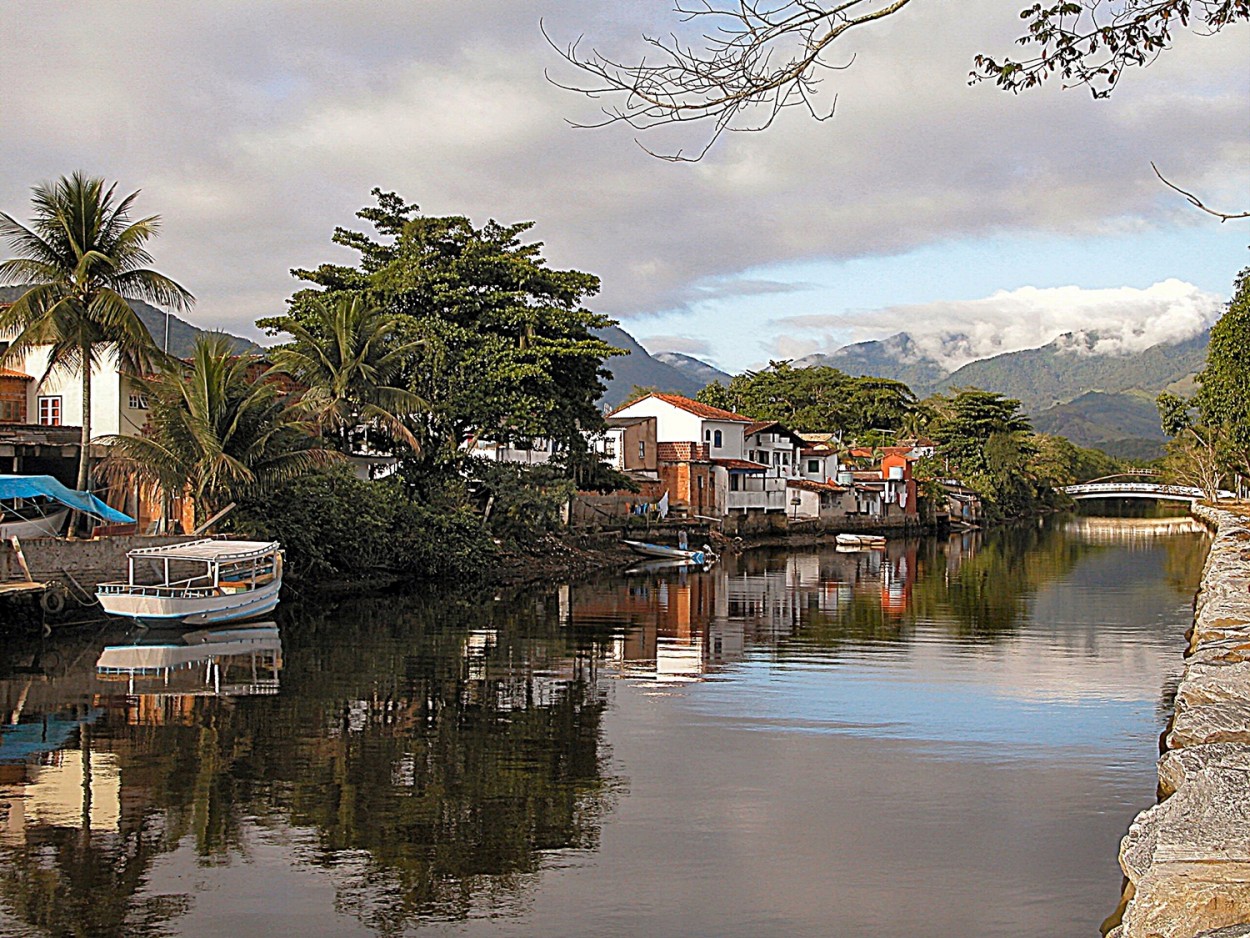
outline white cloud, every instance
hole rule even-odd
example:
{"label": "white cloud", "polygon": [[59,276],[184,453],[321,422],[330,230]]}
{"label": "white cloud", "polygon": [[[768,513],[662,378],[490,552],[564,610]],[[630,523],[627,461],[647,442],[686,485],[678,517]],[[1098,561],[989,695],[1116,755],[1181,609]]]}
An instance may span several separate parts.
{"label": "white cloud", "polygon": [[[144,190],[140,208],[166,216],[156,263],[201,297],[194,319],[248,333],[253,316],[275,311],[295,287],[286,270],[347,256],[328,242],[335,225],[352,225],[372,186],[394,189],[429,212],[467,214],[477,221],[534,219],[551,264],[594,272],[604,280],[596,308],[623,317],[691,307],[712,297],[795,289],[743,279],[742,271],[786,262],[898,254],[922,245],[1005,232],[1090,233],[1198,224],[1194,213],[1152,177],[1150,159],[1211,199],[1234,205],[1249,186],[1250,146],[1243,131],[1248,80],[1237,36],[1183,40],[1149,69],[1128,76],[1108,103],[1051,88],[1016,97],[965,82],[974,52],[1010,49],[1020,22],[1001,0],[965,0],[956,16],[941,5],[919,5],[856,39],[854,67],[830,75],[828,90],[840,92],[838,115],[826,124],[788,113],[768,133],[731,135],[696,165],[672,165],[645,156],[624,128],[576,132],[564,120],[593,117],[599,104],[561,91],[544,79],[543,68],[561,69],[536,28],[541,15],[556,38],[587,34],[587,43],[641,53],[640,34],[662,32],[675,23],[668,2],[592,5],[566,0],[500,0],[473,10],[454,0],[313,6],[274,1],[204,7],[161,4],[7,6],[0,14],[1,209],[23,215],[31,184],[81,167]],[[697,148],[701,130],[681,128],[682,141]]]}
{"label": "white cloud", "polygon": [[1067,333],[1073,336],[1061,344],[1072,354],[1131,354],[1163,342],[1177,342],[1196,335],[1217,320],[1222,308],[1221,298],[1175,278],[1144,288],[1085,289],[1074,286],[1042,289],[1028,286],[969,301],[944,301],[828,315],[786,317],[776,321],[788,334],[776,344],[778,353],[789,354],[800,348],[829,352],[849,342],[883,339],[898,332],[907,332],[915,342],[909,358],[935,360],[950,371],[978,358],[1042,346]]}
{"label": "white cloud", "polygon": [[677,352],[698,357],[706,356],[710,351],[711,346],[707,339],[681,335],[653,335],[638,339],[641,345],[653,354],[664,352]]}

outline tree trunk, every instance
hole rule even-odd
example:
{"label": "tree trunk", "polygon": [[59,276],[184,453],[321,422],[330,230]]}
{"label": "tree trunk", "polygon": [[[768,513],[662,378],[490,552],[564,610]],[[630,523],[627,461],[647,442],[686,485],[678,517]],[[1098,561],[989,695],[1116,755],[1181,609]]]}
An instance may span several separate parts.
{"label": "tree trunk", "polygon": [[[81,350],[82,366],[82,407],[80,457],[77,482],[77,490],[84,491],[88,489],[90,473],[91,410],[92,400],[92,376],[91,345],[85,342]],[[90,523],[89,519],[85,514],[77,513],[76,526],[78,532],[85,535]]]}

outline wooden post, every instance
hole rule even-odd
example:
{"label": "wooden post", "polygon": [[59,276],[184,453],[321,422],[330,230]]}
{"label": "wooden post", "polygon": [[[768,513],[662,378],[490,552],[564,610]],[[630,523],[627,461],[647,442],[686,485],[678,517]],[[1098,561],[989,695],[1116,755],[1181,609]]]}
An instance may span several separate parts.
{"label": "wooden post", "polygon": [[28,582],[35,582],[25,557],[18,538],[15,534],[8,539],[17,558],[20,566]]}

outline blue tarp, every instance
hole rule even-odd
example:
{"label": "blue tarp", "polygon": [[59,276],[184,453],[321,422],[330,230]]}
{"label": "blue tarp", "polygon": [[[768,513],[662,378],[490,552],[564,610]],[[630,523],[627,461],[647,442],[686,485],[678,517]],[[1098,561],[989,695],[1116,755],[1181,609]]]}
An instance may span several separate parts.
{"label": "blue tarp", "polygon": [[134,523],[135,519],[110,507],[92,494],[70,489],[49,475],[0,475],[0,500],[23,498],[47,497],[67,506],[112,523],[125,524]]}

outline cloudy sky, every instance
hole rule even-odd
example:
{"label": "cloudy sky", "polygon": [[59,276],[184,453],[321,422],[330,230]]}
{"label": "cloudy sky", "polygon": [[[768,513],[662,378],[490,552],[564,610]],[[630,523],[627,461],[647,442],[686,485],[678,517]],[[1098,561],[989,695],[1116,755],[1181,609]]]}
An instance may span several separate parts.
{"label": "cloudy sky", "polygon": [[[612,315],[652,350],[690,351],[731,371],[908,329],[922,337],[961,332],[969,355],[1042,344],[1061,332],[1097,326],[1109,353],[1191,334],[1216,316],[1237,271],[1250,262],[1250,223],[1219,221],[1194,210],[1154,179],[1149,161],[1212,204],[1245,210],[1250,182],[1250,31],[1243,26],[1213,38],[1187,37],[1150,68],[1129,73],[1109,101],[1055,86],[1015,97],[966,80],[973,54],[1010,50],[1023,0],[925,0],[852,40],[855,64],[827,79],[839,102],[834,120],[817,124],[795,110],[764,134],[732,134],[698,163],[672,164],[646,155],[625,127],[578,131],[568,123],[594,118],[598,104],[555,87],[543,74],[572,79],[538,29],[628,58],[642,52],[640,36],[674,27],[670,0],[456,0],[324,4],[251,1],[204,4],[164,3],[3,4],[0,20],[0,209],[26,219],[30,185],[80,168],[143,190],[139,208],[165,216],[156,263],[199,297],[191,321],[255,337],[254,319],[279,311],[295,286],[289,268],[351,258],[328,242],[334,225],[350,224],[374,185],[397,191],[429,213],[534,221],[551,264],[594,272],[604,283],[592,307]],[[685,129],[678,143],[697,148],[705,141],[699,129]]]}

